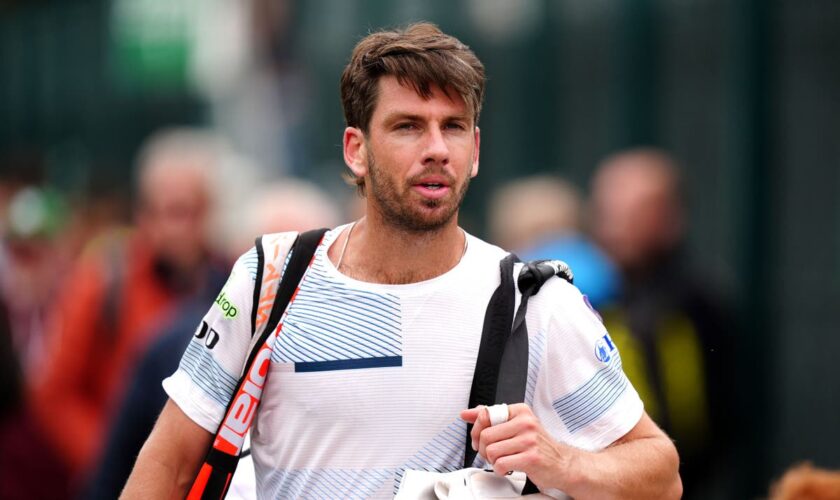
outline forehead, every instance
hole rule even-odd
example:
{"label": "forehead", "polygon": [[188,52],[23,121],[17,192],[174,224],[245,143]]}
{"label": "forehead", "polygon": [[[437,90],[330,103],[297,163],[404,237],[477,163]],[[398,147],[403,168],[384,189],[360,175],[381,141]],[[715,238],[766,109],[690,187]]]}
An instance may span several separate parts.
{"label": "forehead", "polygon": [[382,76],[378,83],[378,95],[372,118],[372,123],[401,115],[411,115],[429,118],[452,117],[469,118],[469,113],[465,100],[456,92],[450,89],[446,92],[436,85],[431,86],[431,96],[427,99],[422,96],[410,85],[402,85],[395,76]]}
{"label": "forehead", "polygon": [[141,193],[142,201],[148,205],[157,205],[169,203],[174,201],[183,202],[195,202],[207,196],[209,187],[202,166],[190,163],[185,164],[169,160],[160,162],[150,166],[144,173],[141,182]]}

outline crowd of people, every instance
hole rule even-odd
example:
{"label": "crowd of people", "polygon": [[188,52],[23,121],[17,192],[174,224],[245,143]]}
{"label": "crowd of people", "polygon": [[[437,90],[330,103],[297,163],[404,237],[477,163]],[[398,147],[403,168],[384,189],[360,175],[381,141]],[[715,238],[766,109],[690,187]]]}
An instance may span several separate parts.
{"label": "crowd of people", "polygon": [[[63,197],[37,176],[37,167],[18,159],[0,180],[0,351],[3,374],[0,407],[0,454],[6,461],[0,472],[0,489],[7,498],[116,498],[126,483],[136,459],[167,400],[160,381],[174,372],[210,304],[219,301],[234,259],[248,250],[254,237],[265,233],[336,226],[347,222],[332,199],[315,186],[299,180],[279,179],[254,187],[242,204],[220,210],[221,156],[218,139],[207,132],[179,129],[153,134],[138,154],[130,208],[107,196],[86,207]],[[561,259],[571,264],[577,285],[609,333],[607,342],[621,351],[619,374],[625,373],[635,391],[624,393],[623,408],[640,412],[643,425],[649,416],[676,444],[684,498],[710,498],[731,491],[741,420],[736,406],[737,382],[731,379],[739,347],[729,308],[703,273],[688,260],[684,247],[688,223],[679,165],[667,152],[654,149],[633,149],[610,155],[594,168],[588,196],[564,180],[549,176],[521,179],[500,188],[489,207],[490,240],[528,259]],[[383,227],[427,223],[448,202],[452,209],[422,228],[449,227],[448,237],[438,242],[422,241],[430,255],[443,248],[450,262],[425,274],[390,276],[386,254],[377,263],[387,284],[424,282],[452,268],[484,242],[464,234],[451,220],[460,204],[447,190],[467,185],[478,169],[476,122],[482,95],[460,103],[472,113],[469,119],[436,87],[425,84],[432,111],[457,116],[470,124],[449,123],[460,141],[461,185],[440,175],[417,181],[430,201],[421,217],[397,205],[393,179],[377,178],[373,150],[376,142],[367,142],[372,108],[361,106],[360,117],[349,115],[344,151],[360,191],[370,190],[362,223],[338,227],[329,237],[344,243],[334,268],[362,282],[369,277],[370,249]],[[387,80],[381,99],[391,98],[395,106],[425,106],[418,93],[395,80]],[[664,434],[634,434],[630,426],[594,450],[644,439],[664,439]],[[472,408],[461,416],[480,427],[482,417]],[[416,122],[428,118],[420,112],[408,115]],[[352,90],[348,106],[361,103]],[[357,239],[344,259],[351,236]],[[673,482],[663,474],[662,488]],[[635,406],[637,392],[644,409]]]}
{"label": "crowd of people", "polygon": [[[240,209],[237,229],[221,247],[212,233],[222,231],[214,219],[216,187],[212,185],[215,157],[205,132],[165,131],[151,138],[138,157],[134,204],[130,210],[112,197],[99,196],[80,203],[64,197],[39,178],[37,165],[14,157],[0,181],[0,370],[0,451],[6,464],[0,471],[0,488],[6,498],[116,498],[124,485],[138,453],[166,399],[160,381],[173,372],[198,323],[220,289],[234,259],[248,249],[257,234],[334,226],[343,221],[335,201],[309,182],[280,178],[261,187]],[[621,352],[624,368],[652,417],[675,440],[681,455],[681,473],[686,498],[704,498],[731,489],[739,422],[732,374],[738,336],[726,304],[687,258],[684,245],[688,223],[676,161],[660,149],[636,149],[609,156],[594,170],[588,198],[573,184],[551,175],[519,179],[499,188],[489,204],[488,225],[492,241],[511,249],[525,260],[557,258],[570,263],[577,285],[597,309]],[[787,478],[774,490],[777,496],[795,480]]]}
{"label": "crowd of people", "polygon": [[[554,258],[568,261],[575,273],[576,284],[598,310],[608,331],[620,350],[624,370],[645,403],[646,411],[677,443],[681,459],[681,472],[686,498],[713,498],[732,488],[732,468],[738,448],[737,380],[733,380],[738,336],[727,304],[716,289],[713,281],[689,261],[685,246],[687,218],[679,166],[673,158],[660,149],[640,148],[619,152],[606,158],[595,168],[587,202],[574,187],[561,180],[539,177],[517,180],[499,191],[491,219],[495,233],[527,259]],[[550,217],[534,207],[553,207]],[[515,218],[509,215],[518,206]],[[525,228],[536,228],[526,235]]]}
{"label": "crowd of people", "polygon": [[[0,488],[7,498],[115,498],[119,494],[166,398],[159,382],[172,373],[203,314],[222,285],[233,259],[248,249],[257,234],[334,226],[342,221],[335,202],[314,185],[296,179],[279,179],[261,188],[241,209],[239,230],[224,247],[212,244],[214,189],[210,184],[214,159],[201,132],[165,132],[151,139],[140,156],[133,217],[128,219],[118,201],[104,196],[75,204],[42,182],[33,163],[8,164],[0,183],[0,355],[3,374],[0,398],[0,452],[7,463],[0,471]],[[489,204],[488,221],[492,240],[511,249],[526,260],[556,258],[570,262],[578,286],[598,310],[622,354],[624,368],[654,419],[677,443],[686,498],[701,498],[730,488],[738,423],[733,382],[725,379],[732,369],[737,336],[725,305],[686,259],[684,244],[688,218],[682,202],[679,170],[674,160],[661,150],[637,149],[610,156],[595,170],[588,200],[572,184],[550,175],[519,179],[499,188]],[[775,496],[805,481],[803,471],[774,488]],[[825,471],[820,481],[835,481]]]}
{"label": "crowd of people", "polygon": [[[109,198],[98,201],[110,211],[91,205],[77,208],[35,177],[8,175],[2,179],[3,242],[0,255],[2,286],[0,313],[3,354],[2,448],[14,466],[3,468],[1,487],[12,495],[64,496],[68,492],[86,498],[113,498],[119,494],[166,398],[160,384],[175,368],[199,321],[223,283],[233,259],[248,249],[257,234],[333,226],[342,221],[335,203],[315,186],[295,179],[278,180],[262,187],[237,214],[239,231],[226,239],[227,247],[217,245],[216,188],[212,181],[218,160],[206,132],[178,130],[156,134],[138,155],[135,195],[130,218],[122,217]],[[733,386],[723,380],[729,369],[736,335],[717,296],[686,265],[683,246],[686,224],[677,165],[665,152],[641,148],[610,156],[596,169],[588,201],[570,182],[548,175],[516,180],[496,191],[487,216],[492,240],[513,250],[526,260],[558,258],[571,264],[579,288],[596,307],[621,351],[625,369],[653,418],[676,440],[682,456],[681,472],[687,497],[705,492],[711,478],[732,459],[733,437]],[[46,472],[56,479],[47,483],[36,480]]]}
{"label": "crowd of people", "polygon": [[4,498],[116,498],[124,485],[137,454],[166,400],[159,381],[176,369],[186,343],[224,283],[233,260],[250,247],[258,234],[336,225],[340,220],[335,202],[310,182],[292,179],[264,182],[237,208],[239,219],[228,229],[219,213],[219,139],[207,131],[174,128],[153,135],[138,154],[133,201],[129,208],[110,195],[75,200],[63,196],[42,179],[37,162],[9,157],[0,180],[0,215],[2,234],[0,249],[0,341],[3,371],[0,410],[0,452],[4,459],[0,483]]}

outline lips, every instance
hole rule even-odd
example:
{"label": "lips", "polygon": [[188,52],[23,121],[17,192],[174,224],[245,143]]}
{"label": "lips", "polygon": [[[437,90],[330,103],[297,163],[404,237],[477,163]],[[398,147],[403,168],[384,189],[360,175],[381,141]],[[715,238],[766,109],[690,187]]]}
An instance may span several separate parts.
{"label": "lips", "polygon": [[412,183],[412,188],[424,197],[432,199],[437,199],[446,195],[450,189],[450,182],[444,176],[425,176]]}

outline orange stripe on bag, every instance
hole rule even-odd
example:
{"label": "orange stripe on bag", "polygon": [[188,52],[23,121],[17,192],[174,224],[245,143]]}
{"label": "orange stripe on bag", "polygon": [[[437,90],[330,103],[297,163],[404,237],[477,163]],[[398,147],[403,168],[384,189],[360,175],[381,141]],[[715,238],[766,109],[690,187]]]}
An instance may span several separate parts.
{"label": "orange stripe on bag", "polygon": [[210,465],[205,463],[200,470],[187,497],[187,500],[201,500],[201,498],[211,474],[212,468]]}
{"label": "orange stripe on bag", "polygon": [[[256,413],[268,375],[274,344],[281,333],[283,326],[280,321],[288,306],[297,296],[303,276],[315,260],[315,252],[323,239],[326,229],[318,229],[301,234],[293,246],[292,255],[284,275],[280,276],[276,266],[269,264],[269,276],[262,279],[264,284],[268,278],[281,280],[276,291],[260,298],[255,323],[259,326],[265,321],[269,322],[260,335],[256,352],[251,352],[242,377],[237,385],[237,389],[227,408],[204,463],[187,496],[187,500],[200,500],[204,497],[224,498],[231,483],[246,435],[250,428]],[[263,287],[263,293],[272,292],[271,287]],[[279,254],[275,246],[275,261]],[[275,316],[275,307],[280,314]],[[222,477],[225,483],[220,485]]]}

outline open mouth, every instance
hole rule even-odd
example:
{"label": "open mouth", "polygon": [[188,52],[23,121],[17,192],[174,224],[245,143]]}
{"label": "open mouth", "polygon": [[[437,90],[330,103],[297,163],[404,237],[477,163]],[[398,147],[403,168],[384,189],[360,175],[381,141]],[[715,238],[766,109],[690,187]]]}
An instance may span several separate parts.
{"label": "open mouth", "polygon": [[443,175],[423,175],[411,179],[412,187],[422,198],[438,200],[448,196],[452,189],[452,180]]}

